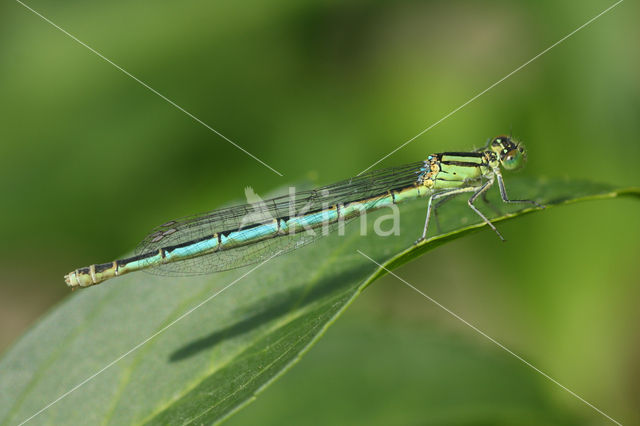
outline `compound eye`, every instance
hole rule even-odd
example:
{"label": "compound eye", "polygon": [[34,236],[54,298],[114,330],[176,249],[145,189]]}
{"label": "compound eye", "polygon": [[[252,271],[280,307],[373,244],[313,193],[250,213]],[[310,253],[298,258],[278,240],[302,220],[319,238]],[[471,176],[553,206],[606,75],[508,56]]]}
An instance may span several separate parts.
{"label": "compound eye", "polygon": [[510,170],[515,170],[523,165],[523,154],[516,148],[507,152],[502,156],[501,160],[503,165],[505,169]]}

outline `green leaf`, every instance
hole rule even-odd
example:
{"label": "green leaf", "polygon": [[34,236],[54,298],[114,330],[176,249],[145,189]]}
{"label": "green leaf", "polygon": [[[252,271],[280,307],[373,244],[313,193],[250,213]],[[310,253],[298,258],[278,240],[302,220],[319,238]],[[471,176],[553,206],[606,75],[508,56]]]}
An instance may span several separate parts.
{"label": "green leaf", "polygon": [[[293,369],[246,409],[229,419],[229,426],[301,424],[366,426],[409,425],[565,425],[588,425],[587,418],[579,418],[551,398],[555,391],[554,385],[490,342],[465,330],[455,331],[435,322],[395,317],[391,320],[370,307],[363,310],[358,302],[325,335],[322,342],[306,355],[300,366]],[[598,414],[585,409],[583,413],[597,419],[596,424],[601,423]],[[402,283],[396,289],[403,293]]]}
{"label": "green leaf", "polygon": [[[17,342],[0,362],[0,386],[3,390],[0,406],[0,421],[5,424],[16,424],[48,407],[32,420],[32,424],[159,424],[212,423],[225,418],[247,403],[301,357],[363,289],[384,272],[356,250],[390,267],[396,267],[435,247],[479,229],[483,226],[463,201],[442,206],[439,218],[444,232],[416,247],[412,245],[421,232],[425,210],[425,201],[417,201],[402,207],[400,236],[378,237],[371,229],[376,218],[390,213],[383,211],[368,217],[368,234],[361,237],[358,224],[349,225],[345,236],[332,235],[287,255],[272,260],[249,273],[250,268],[201,277],[181,278],[158,277],[142,273],[132,274],[74,294],[47,315]],[[609,198],[625,195],[640,196],[640,188],[619,189],[606,185],[566,180],[553,181],[512,178],[507,183],[512,198],[532,198],[550,207],[582,200]],[[492,204],[508,213],[493,216],[495,223],[537,210],[525,205],[504,206],[493,193]],[[203,305],[199,304],[231,283],[235,283]]]}

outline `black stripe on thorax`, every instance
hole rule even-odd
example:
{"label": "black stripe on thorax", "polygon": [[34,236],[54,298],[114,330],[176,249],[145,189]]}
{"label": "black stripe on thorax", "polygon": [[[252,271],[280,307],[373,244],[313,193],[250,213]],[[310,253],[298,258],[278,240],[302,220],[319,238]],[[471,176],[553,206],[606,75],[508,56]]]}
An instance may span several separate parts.
{"label": "black stripe on thorax", "polygon": [[480,152],[444,152],[439,154],[441,156],[449,155],[450,156],[456,156],[471,157],[482,158],[484,154]]}
{"label": "black stripe on thorax", "polygon": [[484,165],[481,163],[468,162],[464,161],[448,160],[450,161],[441,161],[440,163],[444,165],[450,165],[466,167],[480,167]]}

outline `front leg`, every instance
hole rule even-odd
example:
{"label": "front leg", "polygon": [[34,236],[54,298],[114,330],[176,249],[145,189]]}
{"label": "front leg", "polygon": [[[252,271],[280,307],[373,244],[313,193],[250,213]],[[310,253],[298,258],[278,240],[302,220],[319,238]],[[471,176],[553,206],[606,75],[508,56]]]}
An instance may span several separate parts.
{"label": "front leg", "polygon": [[525,203],[532,204],[539,208],[543,209],[546,207],[532,200],[511,200],[508,198],[506,190],[502,176],[499,169],[494,169],[494,172],[497,178],[501,196],[503,202],[508,203]]}

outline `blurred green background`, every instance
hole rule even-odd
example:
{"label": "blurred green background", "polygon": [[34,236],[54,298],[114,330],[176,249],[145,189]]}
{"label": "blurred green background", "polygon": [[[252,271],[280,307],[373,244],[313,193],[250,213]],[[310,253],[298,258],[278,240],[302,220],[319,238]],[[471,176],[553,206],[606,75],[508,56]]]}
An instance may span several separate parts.
{"label": "blurred green background", "polygon": [[[595,15],[614,2],[440,1],[209,2],[201,1],[33,2],[29,5],[285,175],[279,177],[14,1],[0,4],[0,222],[0,352],[5,349],[53,304],[68,295],[62,276],[76,267],[112,260],[130,251],[153,226],[173,218],[204,211],[242,197],[245,185],[260,193],[308,178],[321,185],[356,174]],[[640,343],[638,307],[640,234],[638,201],[622,199],[567,206],[501,225],[507,245],[487,230],[443,247],[396,272],[624,424],[639,422]],[[487,138],[512,130],[529,148],[527,175],[582,178],[628,186],[640,184],[640,119],[639,5],[626,1],[607,14],[381,163],[378,167],[403,164],[442,150],[466,150],[483,144]],[[340,321],[294,371],[273,387],[273,395],[312,392],[298,385],[294,375],[333,380],[316,372],[335,368],[312,356],[315,350],[343,354],[337,360],[363,356],[344,347],[344,335],[371,345],[371,328],[410,334],[417,347],[402,346],[397,355],[424,347],[424,339],[436,332],[465,342],[451,362],[462,359],[469,346],[486,346],[484,339],[389,276],[364,292],[346,321]],[[600,423],[604,419],[573,397],[542,380],[543,393],[565,412]],[[266,409],[259,399],[234,421]],[[376,369],[369,369],[362,387],[376,387]],[[522,364],[523,375],[537,374]]]}

